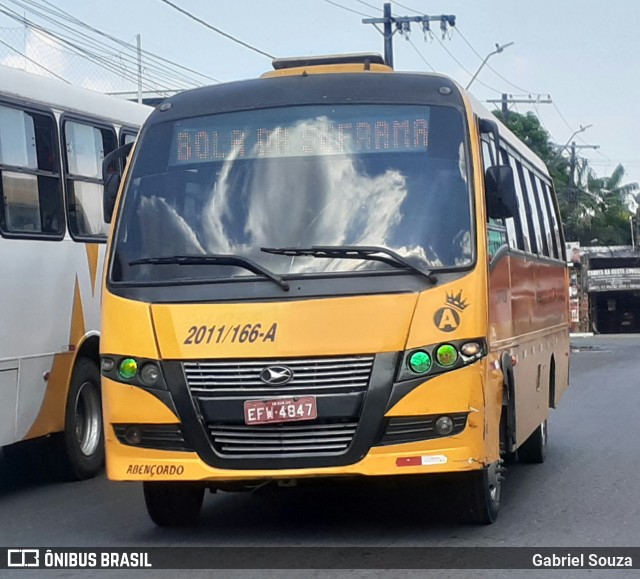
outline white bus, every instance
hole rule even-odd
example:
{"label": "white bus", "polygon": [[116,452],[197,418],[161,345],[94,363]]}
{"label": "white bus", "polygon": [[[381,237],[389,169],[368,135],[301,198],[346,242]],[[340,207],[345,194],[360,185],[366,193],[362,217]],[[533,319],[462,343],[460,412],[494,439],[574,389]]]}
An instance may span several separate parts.
{"label": "white bus", "polygon": [[0,447],[47,436],[57,463],[63,466],[66,478],[80,479],[92,476],[101,469],[104,457],[99,374],[99,310],[102,263],[109,225],[103,220],[102,197],[102,162],[105,155],[119,146],[134,140],[139,128],[152,109],[147,107],[0,65]]}

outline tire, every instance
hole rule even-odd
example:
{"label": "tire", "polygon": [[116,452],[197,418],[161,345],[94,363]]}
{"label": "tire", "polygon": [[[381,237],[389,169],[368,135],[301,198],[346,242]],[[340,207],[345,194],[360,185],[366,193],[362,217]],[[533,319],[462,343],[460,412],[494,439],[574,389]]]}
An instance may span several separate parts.
{"label": "tire", "polygon": [[66,403],[65,418],[65,430],[57,439],[61,454],[61,477],[66,480],[81,480],[92,478],[102,470],[104,463],[104,438],[99,369],[91,359],[81,357],[77,361],[73,371],[71,383]]}
{"label": "tire", "polygon": [[547,420],[544,420],[529,437],[517,450],[519,461],[525,463],[535,463],[539,464],[544,462],[546,456],[547,450],[548,439]]}
{"label": "tire", "polygon": [[144,497],[149,516],[156,525],[164,527],[189,526],[196,524],[201,510],[205,490],[203,485],[188,483],[160,482],[143,482]]}
{"label": "tire", "polygon": [[498,517],[500,506],[500,500],[502,481],[502,467],[498,461],[483,469],[466,473],[461,481],[460,516],[464,522],[475,524],[493,524]]}

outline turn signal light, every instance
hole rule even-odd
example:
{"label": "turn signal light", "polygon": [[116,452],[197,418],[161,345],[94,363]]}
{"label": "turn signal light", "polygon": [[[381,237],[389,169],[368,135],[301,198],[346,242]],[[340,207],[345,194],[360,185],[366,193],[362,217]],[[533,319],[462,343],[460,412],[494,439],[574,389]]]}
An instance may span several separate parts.
{"label": "turn signal light", "polygon": [[461,346],[460,350],[463,355],[468,357],[475,356],[481,352],[481,345],[476,342],[467,342]]}

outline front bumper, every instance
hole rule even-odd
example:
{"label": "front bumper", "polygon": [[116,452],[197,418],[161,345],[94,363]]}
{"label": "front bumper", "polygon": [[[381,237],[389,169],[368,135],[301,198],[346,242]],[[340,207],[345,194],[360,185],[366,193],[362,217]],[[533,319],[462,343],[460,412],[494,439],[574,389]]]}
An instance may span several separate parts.
{"label": "front bumper", "polygon": [[[394,355],[376,355],[377,369],[360,416],[356,435],[346,452],[332,455],[275,457],[231,458],[217,455],[207,436],[203,417],[184,384],[177,384],[181,376],[167,376],[172,392],[152,393],[141,388],[120,383],[103,376],[103,396],[107,450],[107,475],[112,480],[155,480],[230,481],[299,478],[304,477],[366,476],[466,471],[480,468],[493,457],[485,435],[484,394],[484,359],[467,367],[413,385],[393,384]],[[384,438],[384,429],[391,418],[453,415],[467,416],[462,430],[454,435],[398,444],[379,445]],[[186,442],[184,450],[176,450],[170,445],[165,450],[122,444],[122,427],[118,438],[116,431],[122,424],[173,425],[184,432]],[[182,390],[186,396],[175,395]]]}

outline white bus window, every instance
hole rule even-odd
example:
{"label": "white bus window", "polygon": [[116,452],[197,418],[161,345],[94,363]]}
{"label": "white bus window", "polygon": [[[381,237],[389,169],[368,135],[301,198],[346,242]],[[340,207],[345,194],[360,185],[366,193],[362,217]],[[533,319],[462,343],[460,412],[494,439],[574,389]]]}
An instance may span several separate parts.
{"label": "white bus window", "polygon": [[53,118],[45,115],[0,105],[0,183],[2,204],[0,214],[0,232],[9,235],[22,235],[52,236],[59,238],[63,232],[62,206]]}
{"label": "white bus window", "polygon": [[23,111],[7,107],[0,107],[0,160],[2,164],[25,168],[36,169],[37,165],[35,131],[32,118]]}
{"label": "white bus window", "polygon": [[137,134],[137,132],[131,132],[131,131],[127,129],[122,131],[120,137],[120,146],[132,143],[136,140]]}
{"label": "white bus window", "polygon": [[103,184],[102,179],[102,161],[107,154],[116,148],[116,140],[114,131],[80,122],[68,121],[64,123],[64,131],[67,173],[67,184],[69,195],[69,230],[75,238],[105,238],[108,231],[108,224],[104,221],[102,205]]}

